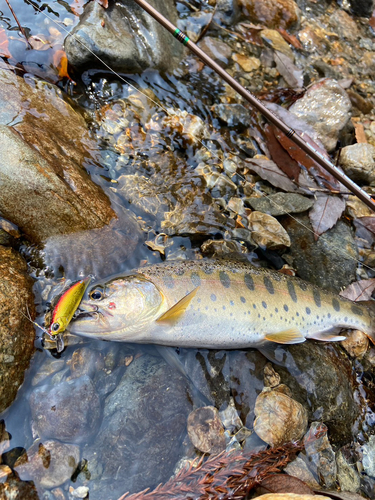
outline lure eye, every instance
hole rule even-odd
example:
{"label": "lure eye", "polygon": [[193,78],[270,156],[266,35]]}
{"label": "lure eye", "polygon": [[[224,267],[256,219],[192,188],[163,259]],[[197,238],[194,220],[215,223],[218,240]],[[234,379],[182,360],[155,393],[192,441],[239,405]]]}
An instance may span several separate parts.
{"label": "lure eye", "polygon": [[99,289],[93,289],[95,290],[91,291],[89,295],[91,299],[96,300],[101,300],[104,296],[103,292]]}
{"label": "lure eye", "polygon": [[50,330],[52,331],[50,332],[54,332],[56,333],[60,328],[60,324],[57,322],[56,322],[52,324]]}

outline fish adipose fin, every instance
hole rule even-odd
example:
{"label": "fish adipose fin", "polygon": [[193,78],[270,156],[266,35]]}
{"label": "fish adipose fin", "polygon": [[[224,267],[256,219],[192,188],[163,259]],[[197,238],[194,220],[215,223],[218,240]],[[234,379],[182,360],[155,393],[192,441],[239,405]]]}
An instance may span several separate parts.
{"label": "fish adipose fin", "polygon": [[196,294],[199,287],[197,287],[185,296],[167,311],[159,317],[156,321],[159,323],[165,323],[171,325],[175,324],[182,316],[185,312],[189,304]]}
{"label": "fish adipose fin", "polygon": [[301,333],[299,330],[293,328],[275,333],[266,334],[265,336],[266,340],[277,343],[282,344],[294,344],[301,343],[305,341],[305,337]]}

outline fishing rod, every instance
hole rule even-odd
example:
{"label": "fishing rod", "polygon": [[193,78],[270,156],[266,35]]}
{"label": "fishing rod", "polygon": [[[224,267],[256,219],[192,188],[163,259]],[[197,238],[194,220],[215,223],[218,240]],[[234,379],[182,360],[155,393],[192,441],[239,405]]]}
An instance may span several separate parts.
{"label": "fishing rod", "polygon": [[194,43],[190,39],[159,12],[144,0],[133,0],[143,9],[172,34],[175,38],[203,61],[208,66],[224,79],[228,84],[288,137],[320,165],[345,186],[371,209],[375,213],[375,201],[362,189],[347,176],[338,170],[338,168],[318,151],[314,146],[304,139],[265,106],[251,93],[247,90],[232,77],[220,66]]}

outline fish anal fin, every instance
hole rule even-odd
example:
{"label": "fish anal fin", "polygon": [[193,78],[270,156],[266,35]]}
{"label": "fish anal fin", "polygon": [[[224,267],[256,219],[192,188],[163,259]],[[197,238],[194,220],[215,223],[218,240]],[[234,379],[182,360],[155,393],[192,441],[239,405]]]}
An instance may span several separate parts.
{"label": "fish anal fin", "polygon": [[332,341],[342,341],[346,339],[346,336],[341,335],[337,335],[337,333],[333,332],[320,332],[309,336],[309,338],[316,340],[329,342]]}
{"label": "fish anal fin", "polygon": [[158,323],[163,323],[171,325],[175,324],[184,314],[191,301],[197,293],[199,287],[197,287],[185,296],[173,306],[160,316],[156,321]]}
{"label": "fish anal fin", "polygon": [[275,333],[266,334],[265,339],[269,341],[281,344],[295,344],[304,342],[305,338],[298,329],[293,328]]}

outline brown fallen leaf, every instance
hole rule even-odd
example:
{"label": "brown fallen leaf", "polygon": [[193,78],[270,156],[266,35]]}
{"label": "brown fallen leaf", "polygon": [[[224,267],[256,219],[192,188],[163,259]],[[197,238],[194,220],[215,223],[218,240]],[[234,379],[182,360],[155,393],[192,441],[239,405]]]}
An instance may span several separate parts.
{"label": "brown fallen leaf", "polygon": [[271,124],[266,124],[264,128],[264,132],[267,139],[267,145],[272,159],[278,166],[288,177],[294,181],[297,180],[300,172],[300,168],[297,162],[293,160],[285,149],[281,146],[279,141],[276,138],[279,132],[275,126]]}
{"label": "brown fallen leaf", "polygon": [[282,36],[286,42],[290,44],[295,48],[299,50],[300,50],[303,48],[301,43],[300,42],[294,35],[290,35],[285,29],[281,28],[277,28],[277,30]]}
{"label": "brown fallen leaf", "polygon": [[278,71],[284,79],[288,86],[294,88],[303,88],[303,70],[300,70],[293,62],[290,58],[281,52],[275,50],[274,58],[276,65]]}
{"label": "brown fallen leaf", "polygon": [[375,10],[374,10],[370,19],[369,20],[369,24],[372,29],[375,30]]}
{"label": "brown fallen leaf", "polygon": [[351,120],[353,125],[355,129],[355,135],[357,143],[366,143],[368,142],[367,139],[362,123],[361,123],[356,120],[355,120],[352,118]]}
{"label": "brown fallen leaf", "polygon": [[71,81],[73,81],[68,73],[68,60],[66,54],[64,50],[58,50],[54,53],[53,58],[53,63],[56,68],[58,71],[58,75],[61,79],[66,77],[67,78]]}
{"label": "brown fallen leaf", "polygon": [[364,217],[359,217],[353,220],[353,223],[356,229],[356,237],[366,240],[371,246],[374,242],[375,238],[375,216],[366,216]]}
{"label": "brown fallen leaf", "polygon": [[287,192],[299,192],[298,188],[286,174],[277,166],[275,162],[267,158],[253,158],[245,160],[247,167],[252,171],[258,174],[262,179],[267,180],[270,184],[283,190]]}
{"label": "brown fallen leaf", "polygon": [[9,58],[11,57],[11,53],[9,51],[9,47],[8,49],[9,43],[8,38],[5,29],[0,28],[0,56],[5,58]]}
{"label": "brown fallen leaf", "polygon": [[319,236],[335,225],[345,209],[345,202],[341,197],[319,193],[313,207],[309,213],[309,217],[315,234],[314,235],[316,241]]}
{"label": "brown fallen leaf", "polygon": [[267,477],[262,481],[257,489],[257,493],[261,494],[274,493],[293,493],[302,495],[305,494],[314,494],[312,489],[303,481],[295,477],[283,474],[274,474]]}
{"label": "brown fallen leaf", "polygon": [[367,301],[371,299],[373,292],[375,288],[375,278],[371,278],[373,279],[361,280],[353,283],[340,292],[340,296],[348,299],[354,301]]}

